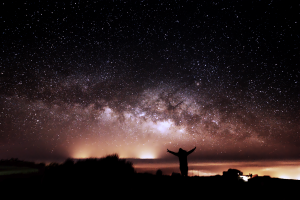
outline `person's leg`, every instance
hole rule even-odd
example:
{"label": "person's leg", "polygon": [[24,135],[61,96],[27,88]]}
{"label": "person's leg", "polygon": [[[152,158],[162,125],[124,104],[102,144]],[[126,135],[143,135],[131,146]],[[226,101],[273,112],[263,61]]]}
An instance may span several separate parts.
{"label": "person's leg", "polygon": [[187,176],[188,172],[188,168],[182,168],[180,169],[181,171],[181,175],[183,176]]}

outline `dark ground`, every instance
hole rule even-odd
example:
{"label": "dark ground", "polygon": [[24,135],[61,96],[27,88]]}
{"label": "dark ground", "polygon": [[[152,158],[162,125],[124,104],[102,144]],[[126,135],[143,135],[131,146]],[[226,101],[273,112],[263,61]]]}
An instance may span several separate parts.
{"label": "dark ground", "polygon": [[294,180],[288,180],[266,177],[258,177],[251,179],[247,182],[229,180],[221,176],[201,177],[189,177],[159,176],[148,174],[135,174],[131,176],[115,177],[111,177],[75,176],[71,177],[67,176],[62,177],[54,176],[48,176],[42,173],[36,173],[34,174],[25,174],[2,176],[0,179],[0,183],[3,193],[9,192],[12,197],[17,196],[29,195],[38,196],[56,196],[65,198],[81,196],[84,197],[94,197],[94,195],[101,197],[109,196],[113,198],[141,198],[145,197],[172,198],[192,198],[196,195],[197,199],[202,198],[204,194],[206,198],[215,199],[223,197],[230,197],[235,199],[253,197],[257,199],[275,197],[283,194],[286,200],[289,195],[291,197],[299,191],[300,181]]}
{"label": "dark ground", "polygon": [[[89,159],[85,161],[75,163],[69,159],[62,165],[54,164],[46,167],[40,164],[35,166],[39,169],[39,173],[6,175],[0,176],[0,187],[2,195],[7,194],[12,199],[28,196],[32,198],[65,198],[69,199],[74,198],[120,199],[134,198],[145,199],[143,198],[168,199],[222,199],[226,198],[235,199],[253,198],[258,199],[270,199],[279,197],[285,199],[294,198],[293,195],[298,193],[300,187],[300,181],[274,178],[268,177],[255,177],[246,182],[238,180],[236,176],[228,177],[218,175],[209,177],[190,177],[155,175],[144,173],[135,173],[131,163],[125,161],[120,159],[116,156],[112,156],[100,159]],[[30,165],[33,167],[32,163],[22,163],[22,161],[16,165]]]}

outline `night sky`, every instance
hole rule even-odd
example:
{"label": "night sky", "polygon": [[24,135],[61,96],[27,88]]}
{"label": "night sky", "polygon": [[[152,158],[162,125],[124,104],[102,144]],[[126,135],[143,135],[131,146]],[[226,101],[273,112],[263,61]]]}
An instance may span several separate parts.
{"label": "night sky", "polygon": [[187,150],[197,147],[191,158],[214,160],[300,159],[300,92],[299,3],[292,4],[285,1],[154,1],[52,1],[6,1],[1,4],[1,25],[0,106],[0,159],[15,157],[22,159],[50,159],[98,157],[116,153],[123,158],[168,158],[167,148],[177,152],[180,147]]}

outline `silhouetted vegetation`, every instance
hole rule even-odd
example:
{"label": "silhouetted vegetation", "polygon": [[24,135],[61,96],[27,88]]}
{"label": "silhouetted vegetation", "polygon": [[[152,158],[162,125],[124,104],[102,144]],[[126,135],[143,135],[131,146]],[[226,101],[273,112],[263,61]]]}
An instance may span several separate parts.
{"label": "silhouetted vegetation", "polygon": [[241,171],[236,169],[230,169],[232,168],[228,169],[228,171],[224,171],[223,173],[223,177],[227,180],[226,181],[236,182],[237,181],[244,181],[238,177],[241,175],[243,175],[243,171],[242,173]]}
{"label": "silhouetted vegetation", "polygon": [[118,154],[113,154],[100,159],[96,158],[81,159],[76,162],[72,159],[68,159],[62,164],[52,163],[46,167],[44,179],[47,183],[47,184],[56,182],[58,180],[62,181],[58,184],[71,184],[73,185],[81,182],[85,182],[86,184],[90,184],[97,180],[100,181],[111,179],[118,179],[125,178],[131,176],[135,173],[132,163],[127,161],[124,159],[119,159]]}

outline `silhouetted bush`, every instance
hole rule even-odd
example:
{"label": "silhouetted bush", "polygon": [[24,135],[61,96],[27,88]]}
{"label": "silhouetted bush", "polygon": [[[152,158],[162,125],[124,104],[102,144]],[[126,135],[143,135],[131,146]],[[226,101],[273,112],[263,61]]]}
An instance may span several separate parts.
{"label": "silhouetted bush", "polygon": [[162,176],[162,170],[158,169],[156,172],[156,176]]}
{"label": "silhouetted bush", "polygon": [[233,178],[237,178],[240,176],[238,175],[243,175],[243,171],[242,173],[241,171],[236,169],[230,169],[232,168],[228,169],[228,171],[223,171],[223,175],[224,177]]}
{"label": "silhouetted bush", "polygon": [[50,168],[54,168],[59,166],[59,164],[54,162],[52,162],[46,167]]}
{"label": "silhouetted bush", "polygon": [[74,165],[75,163],[73,159],[69,158],[62,164],[65,166],[69,167]]}
{"label": "silhouetted bush", "polygon": [[134,169],[132,163],[127,161],[124,159],[119,159],[118,155],[117,154],[113,154],[99,159],[94,158],[90,158],[82,160],[79,160],[75,165],[76,172],[77,171],[81,171],[87,174],[95,174],[103,176],[117,176],[130,175],[134,173]]}
{"label": "silhouetted bush", "polygon": [[119,159],[118,154],[113,154],[99,159],[95,158],[91,158],[79,160],[75,163],[73,159],[68,158],[63,164],[59,165],[56,163],[52,163],[46,168],[45,175],[45,181],[56,182],[59,180],[61,184],[69,183],[73,184],[81,182],[91,183],[97,180],[100,182],[104,180],[107,180],[111,178],[120,178],[126,176],[130,176],[136,173],[135,172],[132,163],[127,161],[123,159]]}

